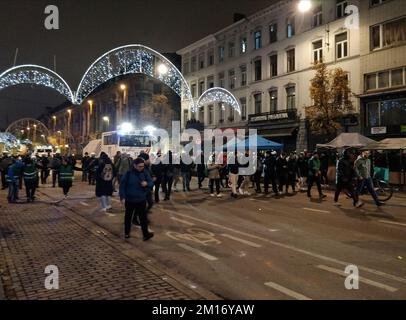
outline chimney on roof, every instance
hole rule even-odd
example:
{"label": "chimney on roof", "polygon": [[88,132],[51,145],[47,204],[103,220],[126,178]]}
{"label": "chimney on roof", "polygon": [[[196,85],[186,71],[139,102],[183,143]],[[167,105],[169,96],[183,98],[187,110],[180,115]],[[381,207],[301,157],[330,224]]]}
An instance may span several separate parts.
{"label": "chimney on roof", "polygon": [[239,13],[234,13],[234,23],[235,23],[246,18],[247,17],[243,14]]}

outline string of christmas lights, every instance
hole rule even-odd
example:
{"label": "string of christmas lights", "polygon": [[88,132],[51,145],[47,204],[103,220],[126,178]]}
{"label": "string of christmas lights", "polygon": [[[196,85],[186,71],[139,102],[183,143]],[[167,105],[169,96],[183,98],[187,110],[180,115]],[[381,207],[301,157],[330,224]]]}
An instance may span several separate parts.
{"label": "string of christmas lights", "polygon": [[[239,102],[233,94],[227,90],[223,88],[219,87],[216,87],[209,89],[202,94],[198,100],[196,104],[196,108],[195,112],[197,112],[198,108],[208,105],[215,102],[229,105],[231,107],[241,115],[241,110]],[[222,105],[222,109],[224,110],[224,105]]]}
{"label": "string of christmas lights", "polygon": [[74,96],[70,88],[64,80],[57,74],[51,70],[40,66],[34,65],[22,65],[20,66],[14,67],[6,71],[0,75],[0,90],[7,88],[7,87],[24,84],[33,84],[50,88],[55,90],[66,97],[72,102],[74,102]]}

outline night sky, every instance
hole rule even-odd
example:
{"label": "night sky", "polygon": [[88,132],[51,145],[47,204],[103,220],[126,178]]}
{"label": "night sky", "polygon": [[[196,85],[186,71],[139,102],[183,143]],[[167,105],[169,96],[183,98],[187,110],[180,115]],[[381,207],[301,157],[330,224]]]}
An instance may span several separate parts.
{"label": "night sky", "polygon": [[[225,27],[233,22],[233,13],[237,12],[249,15],[268,5],[275,0],[205,0],[109,0],[0,0],[0,73],[12,67],[16,48],[19,48],[17,64],[38,64],[53,69],[53,55],[57,56],[57,71],[68,83],[72,89],[76,90],[81,77],[92,62],[103,53],[118,46],[137,43],[143,44],[161,52],[173,52]],[[6,127],[7,123],[22,117],[36,117],[48,106],[53,107],[64,101],[63,97],[49,89],[29,86],[7,88],[0,92],[0,130]],[[47,31],[44,26],[45,8],[49,4],[57,5],[60,12],[60,30]]]}

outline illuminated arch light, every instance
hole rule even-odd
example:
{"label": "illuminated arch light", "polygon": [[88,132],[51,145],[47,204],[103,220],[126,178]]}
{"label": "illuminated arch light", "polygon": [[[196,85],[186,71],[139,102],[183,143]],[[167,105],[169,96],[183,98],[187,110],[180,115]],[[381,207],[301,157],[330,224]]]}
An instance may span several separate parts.
{"label": "illuminated arch light", "polygon": [[241,115],[241,110],[239,102],[233,94],[227,90],[220,87],[216,87],[206,90],[200,97],[197,102],[195,112],[199,108],[212,103],[223,103],[228,105],[231,107]]}
{"label": "illuminated arch light", "polygon": [[184,100],[189,100],[191,105],[192,110],[194,107],[190,87],[180,71],[164,56],[152,49],[142,45],[137,44],[135,45],[128,45],[116,48],[104,54],[100,57],[88,68],[81,81],[77,90],[75,98],[76,102],[80,104],[100,85],[116,77],[129,74],[141,73],[160,80],[173,90]]}
{"label": "illuminated arch light", "polygon": [[6,148],[16,148],[18,145],[18,141],[16,137],[11,134],[7,132],[0,132],[0,144],[4,144]]}
{"label": "illuminated arch light", "polygon": [[64,96],[73,103],[75,102],[74,96],[69,86],[63,78],[53,71],[44,67],[36,65],[21,65],[9,69],[4,72],[0,75],[0,90],[13,86],[25,84],[32,84],[46,87],[51,88],[57,91]]}
{"label": "illuminated arch light", "polygon": [[50,133],[48,129],[45,124],[35,119],[31,118],[24,118],[16,121],[10,124],[6,130],[6,134],[7,133],[18,137],[21,130],[26,131],[28,126],[30,127],[30,131],[34,129],[34,125],[36,125],[35,131],[36,130],[39,138],[42,134],[46,136],[44,137],[49,137]]}

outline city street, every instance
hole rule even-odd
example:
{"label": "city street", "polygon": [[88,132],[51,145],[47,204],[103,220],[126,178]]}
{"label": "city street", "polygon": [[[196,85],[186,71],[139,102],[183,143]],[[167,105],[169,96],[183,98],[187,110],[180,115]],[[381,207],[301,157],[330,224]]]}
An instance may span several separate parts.
{"label": "city street", "polygon": [[[404,194],[398,194],[384,207],[377,209],[368,196],[364,196],[365,206],[355,210],[345,195],[340,196],[341,207],[332,206],[332,191],[326,191],[328,198],[320,202],[314,197],[311,201],[302,193],[275,198],[263,195],[254,195],[231,199],[228,190],[223,192],[223,198],[212,198],[206,190],[196,190],[196,181],[192,182],[192,193],[174,192],[171,201],[162,201],[153,208],[150,218],[155,237],[150,241],[143,243],[140,228],[133,227],[131,240],[125,241],[123,235],[123,209],[116,194],[113,201],[113,213],[102,213],[93,187],[80,182],[78,177],[69,199],[60,201],[63,197],[60,189],[53,189],[48,185],[38,190],[38,201],[34,204],[25,204],[22,196],[21,204],[7,205],[5,191],[0,191],[0,225],[1,237],[2,275],[6,297],[13,299],[37,298],[41,299],[56,298],[90,299],[107,298],[197,299],[406,299],[406,207]],[[44,269],[48,265],[57,265],[60,273],[60,289],[50,293],[43,289]],[[349,265],[355,265],[359,271],[359,290],[346,290],[344,269]],[[148,279],[139,287],[139,279]]]}

